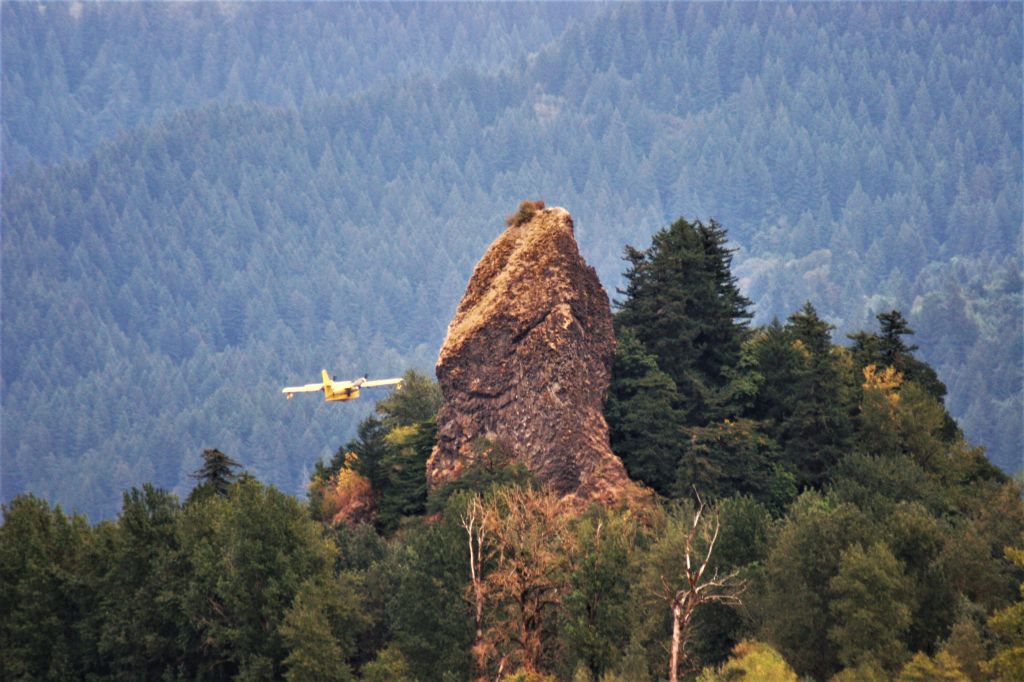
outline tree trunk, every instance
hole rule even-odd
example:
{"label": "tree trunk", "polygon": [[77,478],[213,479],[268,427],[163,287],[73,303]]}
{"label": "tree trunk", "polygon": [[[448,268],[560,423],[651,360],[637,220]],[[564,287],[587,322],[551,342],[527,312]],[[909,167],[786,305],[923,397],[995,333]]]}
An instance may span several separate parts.
{"label": "tree trunk", "polygon": [[672,609],[673,627],[670,655],[669,682],[677,682],[677,676],[679,652],[681,641],[681,630],[682,608],[681,604],[678,600],[674,602]]}

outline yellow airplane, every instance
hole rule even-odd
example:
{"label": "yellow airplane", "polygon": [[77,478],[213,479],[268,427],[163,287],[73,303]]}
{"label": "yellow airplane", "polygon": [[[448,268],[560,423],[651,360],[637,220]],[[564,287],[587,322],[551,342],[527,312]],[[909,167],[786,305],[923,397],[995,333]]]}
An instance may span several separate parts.
{"label": "yellow airplane", "polygon": [[282,393],[286,394],[288,400],[292,399],[295,393],[323,391],[326,401],[348,401],[359,397],[360,389],[390,385],[400,385],[403,379],[389,379],[369,381],[365,376],[352,381],[338,381],[331,378],[326,370],[322,370],[322,382],[283,388]]}

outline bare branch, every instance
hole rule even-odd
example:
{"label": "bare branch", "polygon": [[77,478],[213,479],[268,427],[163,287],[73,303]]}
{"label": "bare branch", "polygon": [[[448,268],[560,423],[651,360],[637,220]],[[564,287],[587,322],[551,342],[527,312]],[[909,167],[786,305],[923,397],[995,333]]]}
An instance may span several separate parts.
{"label": "bare branch", "polygon": [[[737,580],[738,572],[734,571],[721,576],[716,568],[707,576],[721,527],[717,512],[705,517],[706,506],[698,491],[694,489],[697,505],[684,540],[684,569],[681,576],[684,586],[677,590],[671,590],[664,576],[660,576],[665,594],[671,610],[673,627],[670,651],[669,682],[677,682],[681,663],[685,663],[684,673],[699,669],[686,651],[686,645],[689,640],[694,611],[703,604],[715,603],[741,605],[740,596],[746,588],[745,582]],[[707,544],[699,555],[695,544],[698,534]]]}

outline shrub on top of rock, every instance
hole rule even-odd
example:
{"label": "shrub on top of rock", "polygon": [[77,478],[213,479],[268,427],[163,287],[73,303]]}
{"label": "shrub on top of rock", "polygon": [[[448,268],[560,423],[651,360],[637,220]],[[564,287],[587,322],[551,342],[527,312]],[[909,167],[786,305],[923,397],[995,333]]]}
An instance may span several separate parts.
{"label": "shrub on top of rock", "polygon": [[530,201],[532,200],[523,200],[520,204],[516,213],[509,215],[506,219],[506,225],[511,227],[518,226],[530,221],[536,213],[546,208],[543,200]]}

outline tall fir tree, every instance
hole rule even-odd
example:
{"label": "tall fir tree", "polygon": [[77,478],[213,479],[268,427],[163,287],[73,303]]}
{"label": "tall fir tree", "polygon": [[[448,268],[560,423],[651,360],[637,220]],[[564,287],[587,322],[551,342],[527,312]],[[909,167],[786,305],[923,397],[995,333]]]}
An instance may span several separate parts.
{"label": "tall fir tree", "polygon": [[833,327],[819,317],[812,304],[808,301],[803,308],[789,317],[786,330],[800,356],[792,378],[790,401],[792,406],[779,434],[786,460],[796,473],[798,486],[821,488],[827,480],[830,471],[849,448],[852,435],[850,416],[851,409],[841,368],[832,347],[830,334]]}
{"label": "tall fir tree", "polygon": [[657,233],[648,249],[642,251],[627,246],[625,258],[630,264],[626,277],[625,299],[618,304],[617,324],[620,329],[630,329],[657,361],[658,365],[676,384],[683,425],[701,426],[710,421],[732,416],[736,413],[734,379],[751,313],[749,300],[741,294],[730,268],[734,251],[726,247],[726,232],[714,219],[707,224],[681,219]]}

